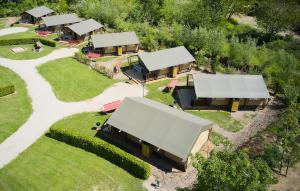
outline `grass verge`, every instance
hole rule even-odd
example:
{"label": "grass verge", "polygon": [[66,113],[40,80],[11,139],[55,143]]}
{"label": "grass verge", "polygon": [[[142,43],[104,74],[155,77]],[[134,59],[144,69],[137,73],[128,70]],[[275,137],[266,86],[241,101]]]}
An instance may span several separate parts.
{"label": "grass verge", "polygon": [[0,143],[4,141],[4,140],[18,129],[28,118],[32,112],[31,100],[27,93],[25,82],[16,74],[10,70],[6,68],[0,66],[0,84],[9,84],[14,85],[15,89],[15,93],[10,95],[5,96],[0,98]]}
{"label": "grass verge", "polygon": [[72,58],[64,58],[49,62],[38,67],[38,70],[46,79],[51,85],[57,98],[63,101],[78,101],[88,99],[98,95],[104,91],[108,87],[112,85],[115,81],[108,78],[91,69],[86,65],[82,64],[76,60]]}
{"label": "grass verge", "polygon": [[[33,44],[22,44],[20,45],[14,45],[4,46],[0,46],[0,57],[2,57],[15,60],[19,60],[34,59],[48,55],[51,52],[56,48],[44,45],[44,50],[40,52],[35,52],[32,50],[34,46]],[[11,51],[11,48],[17,48],[15,47],[20,47],[26,50],[23,52],[15,53]]]}
{"label": "grass verge", "polygon": [[243,128],[242,124],[238,121],[233,118],[232,118],[230,113],[225,111],[188,111],[191,113],[195,115],[209,120],[215,123],[221,127],[229,131],[233,132],[237,132]]}
{"label": "grass verge", "polygon": [[91,153],[45,136],[44,136],[30,147],[15,160],[0,170],[0,190],[4,191],[9,190],[19,191],[26,190],[55,190],[59,191],[76,190],[119,190],[138,191],[143,190],[142,181],[132,176],[122,169],[114,165],[106,160]]}

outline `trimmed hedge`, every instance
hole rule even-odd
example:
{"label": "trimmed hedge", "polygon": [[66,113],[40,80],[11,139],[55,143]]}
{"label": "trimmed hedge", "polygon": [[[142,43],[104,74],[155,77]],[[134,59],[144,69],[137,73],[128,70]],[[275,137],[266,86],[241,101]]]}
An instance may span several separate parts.
{"label": "trimmed hedge", "polygon": [[84,64],[89,65],[90,61],[85,55],[80,52],[76,52],[74,56],[75,59],[79,62]]}
{"label": "trimmed hedge", "polygon": [[0,44],[1,46],[10,45],[27,44],[33,44],[38,41],[40,41],[42,44],[53,47],[56,47],[56,42],[49,40],[41,38],[24,38],[20,39],[6,39],[0,40]]}
{"label": "trimmed hedge", "polygon": [[126,152],[115,146],[104,141],[99,138],[96,138],[85,135],[80,134],[80,133],[64,129],[60,129],[50,128],[50,137],[58,140],[94,153],[103,158],[117,165],[130,173],[135,176],[142,179],[147,179],[150,175],[150,165],[138,158]]}
{"label": "trimmed hedge", "polygon": [[1,97],[11,94],[15,92],[15,88],[14,85],[9,85],[1,87],[0,88],[0,97]]}

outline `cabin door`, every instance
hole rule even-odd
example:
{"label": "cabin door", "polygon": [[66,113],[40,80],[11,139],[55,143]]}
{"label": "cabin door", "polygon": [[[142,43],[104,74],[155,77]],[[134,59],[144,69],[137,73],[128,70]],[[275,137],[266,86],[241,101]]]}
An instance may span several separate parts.
{"label": "cabin door", "polygon": [[172,73],[172,77],[175,78],[177,76],[178,72],[178,67],[176,66],[174,66],[171,71]]}
{"label": "cabin door", "polygon": [[148,157],[150,157],[152,154],[152,150],[150,145],[146,143],[142,143],[142,152],[143,156]]}
{"label": "cabin door", "polygon": [[230,107],[231,111],[232,112],[238,111],[239,105],[239,99],[233,98],[231,101],[231,109]]}
{"label": "cabin door", "polygon": [[120,45],[120,47],[117,47],[117,52],[118,56],[121,56],[123,51],[123,49]]}

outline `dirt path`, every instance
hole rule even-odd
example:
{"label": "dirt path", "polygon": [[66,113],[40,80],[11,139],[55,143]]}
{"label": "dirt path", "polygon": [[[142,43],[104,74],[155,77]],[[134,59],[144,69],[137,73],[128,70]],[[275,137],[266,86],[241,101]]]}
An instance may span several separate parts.
{"label": "dirt path", "polygon": [[277,117],[281,110],[277,108],[278,103],[277,101],[272,99],[264,110],[259,111],[257,115],[240,131],[238,132],[230,132],[216,125],[213,126],[213,130],[217,133],[222,135],[232,141],[234,150],[236,149],[249,140],[249,138],[256,134],[258,132],[263,130],[270,124],[275,121]]}
{"label": "dirt path", "polygon": [[[236,20],[237,22],[241,24],[248,25],[251,27],[258,29],[260,29],[262,30],[258,25],[255,17],[248,16],[244,15],[234,15],[232,18]],[[295,42],[300,43],[300,35],[292,31],[283,31],[285,32],[281,32],[278,34],[284,36],[288,34],[292,36]]]}
{"label": "dirt path", "polygon": [[287,177],[279,177],[279,182],[276,184],[272,185],[269,189],[271,191],[299,191],[300,189],[300,162],[296,164],[295,167],[289,169]]}

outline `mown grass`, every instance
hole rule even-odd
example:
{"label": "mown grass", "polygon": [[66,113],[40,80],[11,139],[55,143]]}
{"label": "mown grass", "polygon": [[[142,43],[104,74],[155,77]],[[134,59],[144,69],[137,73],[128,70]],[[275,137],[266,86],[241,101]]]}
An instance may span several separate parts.
{"label": "mown grass", "polygon": [[[11,59],[16,60],[20,60],[33,59],[45,56],[47,55],[55,49],[54,47],[46,46],[44,46],[44,50],[40,52],[35,52],[32,50],[34,46],[33,44],[22,44],[18,45],[14,45],[4,46],[0,46],[0,57],[8,58]],[[17,47],[21,47],[25,49],[25,51],[23,52],[15,53],[11,51],[11,48],[15,48]]]}
{"label": "mown grass", "polygon": [[2,29],[6,27],[6,19],[0,18],[0,29]]}
{"label": "mown grass", "polygon": [[28,190],[53,190],[57,191],[80,190],[119,190],[138,191],[143,190],[142,184],[142,180],[136,178],[117,166],[94,154],[55,140],[45,136],[44,136],[37,141],[37,142],[24,152],[15,160],[0,170],[0,190],[6,191],[11,190],[17,191]]}
{"label": "mown grass", "polygon": [[0,97],[0,143],[4,141],[4,140],[18,129],[28,118],[32,112],[31,100],[27,93],[25,82],[16,74],[10,70],[6,68],[0,66],[0,84],[13,84],[15,87],[15,93],[4,97]]}
{"label": "mown grass", "polygon": [[96,122],[100,122],[102,124],[101,125],[109,118],[110,114],[105,115],[101,115],[97,113],[91,113],[82,113],[70,116],[70,117],[65,118],[54,124],[51,128],[56,129],[63,128],[67,128],[71,131],[79,132],[82,134],[87,135],[93,137],[95,136],[97,132],[94,127]]}
{"label": "mown grass", "polygon": [[172,92],[164,92],[163,89],[169,84],[171,80],[169,79],[165,80],[159,81],[158,82],[150,83],[145,85],[148,90],[148,94],[145,96],[148,98],[157,101],[161,103],[163,103],[167,105],[173,105],[174,103],[174,99],[172,96]]}
{"label": "mown grass", "polygon": [[[28,30],[24,32],[17,33],[5,35],[4,36],[0,36],[0,40],[9,39],[20,39],[25,38],[40,37],[39,35],[36,34],[35,29],[38,27],[34,26],[26,26],[29,30]],[[56,34],[51,34],[44,37],[41,37],[42,38],[48,39],[49,40],[53,40],[57,38],[59,36]],[[21,25],[20,25],[13,25],[16,27],[25,27]]]}
{"label": "mown grass", "polygon": [[117,56],[106,56],[98,58],[97,57],[96,61],[101,62],[107,62],[113,60],[117,58]]}
{"label": "mown grass", "polygon": [[231,116],[230,112],[222,111],[188,111],[191,113],[195,115],[209,120],[215,123],[220,126],[220,127],[232,132],[237,132],[243,128],[242,124],[238,121],[231,117]]}
{"label": "mown grass", "polygon": [[116,81],[110,79],[99,73],[91,69],[86,65],[80,63],[76,60],[72,58],[64,58],[49,62],[38,67],[38,70],[43,77],[50,83],[57,98],[63,101],[78,101],[88,99],[96,96],[101,93],[107,88],[112,85]]}

